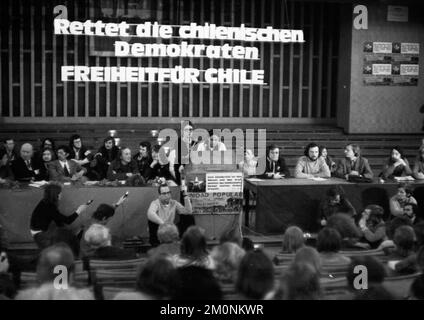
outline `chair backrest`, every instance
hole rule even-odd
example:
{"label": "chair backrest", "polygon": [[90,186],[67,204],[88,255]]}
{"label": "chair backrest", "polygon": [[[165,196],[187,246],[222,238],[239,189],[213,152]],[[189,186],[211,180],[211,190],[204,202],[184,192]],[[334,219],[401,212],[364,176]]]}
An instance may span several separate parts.
{"label": "chair backrest", "polygon": [[127,289],[129,288],[117,287],[105,286],[101,289],[103,290],[103,294],[104,300],[113,300],[118,293],[125,292],[132,292],[132,290]]}
{"label": "chair backrest", "polygon": [[95,276],[95,282],[97,285],[113,287],[117,287],[134,289],[136,281],[137,275],[137,270],[126,269],[122,270],[114,269],[116,270],[98,270],[92,271]]}
{"label": "chair backrest", "polygon": [[295,254],[296,253],[277,253],[274,258],[273,261],[275,265],[278,265],[289,264],[294,260]]}
{"label": "chair backrest", "polygon": [[110,260],[90,259],[89,262],[89,266],[90,270],[123,270],[127,269],[137,270],[139,266],[146,262],[148,258],[144,257],[143,257],[141,258],[126,260]]}
{"label": "chair backrest", "polygon": [[[21,289],[25,288],[34,287],[39,285],[39,283],[37,279],[37,274],[34,272],[21,272],[20,277],[20,287]],[[88,272],[84,271],[79,271],[81,272],[74,272],[73,277],[73,284],[77,286],[87,286],[89,283],[89,276]]]}
{"label": "chair backrest", "polygon": [[384,283],[383,281],[383,286],[398,298],[403,299],[407,297],[409,293],[411,285],[413,282],[421,273],[415,273],[413,274],[390,277],[385,278]]}

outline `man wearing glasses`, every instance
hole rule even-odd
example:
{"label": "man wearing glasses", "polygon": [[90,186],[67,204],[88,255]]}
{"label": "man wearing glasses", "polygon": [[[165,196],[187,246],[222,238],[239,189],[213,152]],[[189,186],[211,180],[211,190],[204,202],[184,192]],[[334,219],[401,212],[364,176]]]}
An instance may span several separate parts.
{"label": "man wearing glasses", "polygon": [[187,187],[182,185],[181,189],[185,205],[184,206],[177,201],[171,198],[171,192],[169,186],[165,185],[162,185],[158,187],[159,197],[150,204],[147,214],[148,219],[149,237],[150,244],[153,246],[157,246],[159,242],[157,235],[157,231],[160,225],[165,224],[176,224],[176,217],[179,221],[179,215],[192,215],[192,209],[191,202],[187,194]]}

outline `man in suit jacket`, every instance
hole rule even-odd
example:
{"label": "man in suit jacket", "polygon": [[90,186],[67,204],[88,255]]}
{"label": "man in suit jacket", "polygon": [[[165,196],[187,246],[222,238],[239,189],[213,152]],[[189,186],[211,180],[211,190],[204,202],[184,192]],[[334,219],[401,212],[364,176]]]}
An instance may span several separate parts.
{"label": "man in suit jacket", "polygon": [[290,173],[283,157],[280,157],[278,145],[273,144],[268,147],[268,155],[266,161],[266,167],[265,172],[262,176],[262,178],[271,179],[289,178]]}
{"label": "man in suit jacket", "polygon": [[68,160],[70,152],[67,146],[64,145],[57,148],[57,153],[58,159],[52,162],[49,167],[49,174],[50,180],[55,181],[74,181],[79,180],[83,177],[87,170],[74,161]]}
{"label": "man in suit jacket", "polygon": [[16,159],[11,162],[11,169],[14,176],[15,180],[20,181],[28,181],[35,180],[40,168],[39,163],[35,161],[33,156],[34,154],[32,145],[28,143],[24,143],[21,148],[20,153],[20,157]]}
{"label": "man in suit jacket", "polygon": [[349,176],[354,176],[361,177],[369,179],[373,179],[373,173],[371,169],[367,159],[362,157],[360,154],[360,147],[355,144],[350,144],[345,147],[344,154],[345,152],[345,158],[340,161],[335,172],[335,176],[344,179],[349,179]]}

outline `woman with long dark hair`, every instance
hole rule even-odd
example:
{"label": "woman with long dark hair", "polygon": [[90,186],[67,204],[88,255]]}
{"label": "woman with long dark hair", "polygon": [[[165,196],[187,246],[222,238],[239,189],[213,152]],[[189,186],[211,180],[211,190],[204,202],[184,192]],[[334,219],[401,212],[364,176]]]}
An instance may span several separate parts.
{"label": "woman with long dark hair", "polygon": [[403,148],[396,146],[392,148],[391,153],[386,165],[384,166],[381,174],[379,175],[384,179],[392,179],[395,177],[407,176],[412,175],[412,171],[407,160],[404,155]]}
{"label": "woman with long dark hair", "polygon": [[111,162],[118,158],[119,154],[119,148],[116,146],[114,137],[108,136],[110,137],[105,138],[103,144],[99,149],[94,158],[95,158],[96,162],[94,166],[93,172],[96,176],[97,180],[101,180],[106,178],[108,169]]}
{"label": "woman with long dark hair", "polygon": [[44,180],[48,181],[49,179],[49,165],[55,158],[55,154],[53,149],[49,148],[46,148],[42,150],[41,155],[40,167],[38,171],[38,174],[36,174],[36,180]]}
{"label": "woman with long dark hair", "polygon": [[43,199],[37,205],[32,213],[30,225],[30,230],[34,240],[41,249],[47,247],[51,244],[52,235],[48,228],[53,221],[57,227],[63,227],[65,224],[68,225],[75,221],[82,212],[87,208],[87,204],[82,204],[76,209],[74,213],[68,216],[61,214],[58,208],[58,202],[60,201],[62,192],[62,187],[58,184],[51,183],[45,186]]}

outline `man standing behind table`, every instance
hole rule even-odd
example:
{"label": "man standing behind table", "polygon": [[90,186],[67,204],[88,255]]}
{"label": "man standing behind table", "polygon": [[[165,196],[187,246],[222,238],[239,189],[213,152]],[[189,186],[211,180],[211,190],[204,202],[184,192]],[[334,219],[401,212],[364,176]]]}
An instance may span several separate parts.
{"label": "man standing behind table", "polygon": [[300,157],[297,163],[295,170],[295,178],[314,178],[312,177],[331,178],[331,173],[329,168],[324,159],[320,155],[319,146],[315,143],[311,143],[306,146],[304,153],[304,156]]}
{"label": "man standing behind table", "polygon": [[84,175],[86,173],[86,169],[74,161],[68,159],[70,155],[70,150],[66,145],[62,145],[57,148],[57,155],[58,159],[52,162],[49,167],[49,174],[50,180],[55,181],[67,182],[80,180]]}
{"label": "man standing behind table", "polygon": [[[179,217],[175,214],[192,215],[192,207],[191,202],[187,194],[187,187],[185,186],[181,187],[185,205],[184,206],[176,200],[171,199],[171,192],[169,186],[165,185],[161,185],[158,189],[159,195],[158,199],[152,201],[147,212],[150,242],[152,246],[157,246],[159,243],[157,233],[159,226],[166,223],[175,225]],[[181,235],[184,230],[180,230]]]}
{"label": "man standing behind table", "polygon": [[345,148],[344,152],[345,158],[341,160],[338,164],[335,175],[337,177],[348,180],[350,176],[371,179],[373,178],[373,173],[370,167],[367,159],[362,157],[360,153],[360,147],[355,144],[348,144]]}

